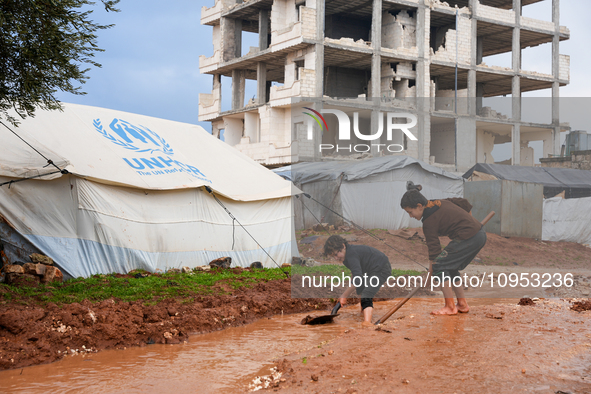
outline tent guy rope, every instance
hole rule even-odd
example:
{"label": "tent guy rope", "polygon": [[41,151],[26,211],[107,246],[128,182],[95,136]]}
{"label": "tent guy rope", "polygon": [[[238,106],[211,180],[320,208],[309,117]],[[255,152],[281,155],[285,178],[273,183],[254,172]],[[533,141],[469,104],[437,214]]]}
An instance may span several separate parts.
{"label": "tent guy rope", "polygon": [[205,189],[226,212],[230,217],[233,221],[237,222],[244,230],[255,242],[265,253],[284,274],[289,278],[289,274],[281,269],[281,267],[273,258],[248,231],[234,216],[227,208],[217,197],[209,186],[204,186]]}
{"label": "tent guy rope", "polygon": [[[47,166],[51,165],[55,167],[57,170],[63,174],[67,174],[68,172],[67,170],[59,168],[53,161],[45,156],[34,147],[30,144],[13,130],[7,126],[7,125],[0,121],[1,126],[2,125],[6,128],[18,138],[21,140],[32,149],[47,161]],[[26,179],[28,179],[35,178],[33,177],[29,178]],[[49,174],[45,174],[43,175],[47,175]]]}
{"label": "tent guy rope", "polygon": [[50,166],[56,167],[57,171],[41,174],[16,180],[11,180],[0,184],[0,188],[1,186],[8,185],[9,190],[13,183],[15,183],[27,180],[38,178],[49,175],[60,173],[64,175],[70,173],[66,169],[62,169],[58,166],[50,159],[45,156],[34,147],[5,124],[0,121],[0,124],[10,131],[12,133],[47,161],[48,164],[44,167]]}

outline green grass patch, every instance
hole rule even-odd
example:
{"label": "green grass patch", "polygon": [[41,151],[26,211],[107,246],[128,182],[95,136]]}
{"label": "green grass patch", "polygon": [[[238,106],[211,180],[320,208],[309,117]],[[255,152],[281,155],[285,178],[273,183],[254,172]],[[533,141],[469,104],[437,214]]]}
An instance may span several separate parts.
{"label": "green grass patch", "polygon": [[138,278],[132,277],[118,277],[114,274],[108,275],[94,275],[88,278],[76,278],[60,283],[53,283],[36,287],[15,287],[0,283],[0,302],[12,302],[16,301],[66,304],[88,300],[95,302],[113,298],[123,301],[134,301],[143,300],[147,303],[156,303],[163,299],[172,298],[179,299],[183,302],[191,302],[198,296],[229,294],[218,285],[226,284],[235,290],[244,287],[250,287],[259,282],[281,279],[286,277],[283,271],[289,272],[289,268],[277,269],[260,269],[235,273],[230,270],[214,270],[207,272],[194,272],[189,274],[179,273],[169,273]]}

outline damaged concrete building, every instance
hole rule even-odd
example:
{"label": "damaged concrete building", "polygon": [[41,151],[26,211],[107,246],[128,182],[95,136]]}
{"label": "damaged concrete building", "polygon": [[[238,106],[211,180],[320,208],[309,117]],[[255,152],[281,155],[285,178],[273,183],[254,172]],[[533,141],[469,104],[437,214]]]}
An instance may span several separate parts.
{"label": "damaged concrete building", "polygon": [[[358,111],[358,124],[373,130],[383,125],[382,113],[390,111],[416,114],[415,140],[399,135],[403,152],[380,151],[373,146],[365,155],[405,154],[447,169],[465,171],[477,163],[495,163],[491,153],[495,145],[511,143],[511,165],[534,165],[532,141],[543,141],[543,158],[560,152],[559,88],[569,83],[570,56],[559,54],[559,42],[570,37],[569,29],[559,24],[559,0],[357,0],[214,0],[212,5],[202,8],[201,23],[213,27],[213,57],[200,56],[200,72],[213,76],[213,92],[199,95],[199,121],[211,121],[213,134],[219,136],[223,129],[225,141],[260,163],[270,167],[303,161],[342,158],[358,155],[360,151],[330,149],[318,150],[319,143],[327,146],[336,140],[337,117],[327,115],[325,131],[310,137],[301,108],[312,103],[316,109],[348,107]],[[522,120],[522,92],[551,88],[552,98],[547,122]],[[551,74],[522,70],[522,50],[542,44],[551,45]],[[524,17],[522,11],[527,6],[542,1],[552,2],[551,22]],[[483,98],[507,97],[510,102],[508,114],[503,114],[483,105]],[[485,63],[486,57],[504,53],[511,54],[511,67],[490,66]],[[222,111],[222,77],[231,77],[231,108]],[[242,42],[244,32],[257,33],[259,45],[244,53]],[[256,81],[256,96],[245,102],[246,80]],[[356,134],[351,139],[360,143],[365,139]],[[379,142],[387,142],[385,132]]]}

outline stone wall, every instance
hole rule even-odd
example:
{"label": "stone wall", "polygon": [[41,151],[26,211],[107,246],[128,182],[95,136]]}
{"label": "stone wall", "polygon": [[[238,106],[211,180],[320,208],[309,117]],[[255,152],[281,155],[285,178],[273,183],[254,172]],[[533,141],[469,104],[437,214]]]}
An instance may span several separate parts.
{"label": "stone wall", "polygon": [[542,167],[563,168],[567,168],[585,170],[591,170],[591,150],[587,150],[585,151],[573,151],[571,157],[566,157],[544,158],[540,159],[541,165]]}

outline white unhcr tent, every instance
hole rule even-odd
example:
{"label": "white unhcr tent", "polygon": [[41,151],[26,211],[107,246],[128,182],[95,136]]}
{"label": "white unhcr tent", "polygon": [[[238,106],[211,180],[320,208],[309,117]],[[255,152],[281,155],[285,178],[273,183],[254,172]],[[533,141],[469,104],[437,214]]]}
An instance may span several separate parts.
{"label": "white unhcr tent", "polygon": [[[100,108],[66,104],[63,112],[39,110],[34,118],[26,118],[14,131],[34,148],[38,153],[3,126],[0,132],[0,183],[19,181],[0,186],[0,237],[9,259],[23,261],[27,253],[38,251],[53,258],[66,275],[86,277],[96,273],[126,272],[138,268],[152,271],[206,264],[218,257],[231,256],[234,266],[247,266],[258,260],[266,267],[276,266],[254,240],[235,222],[204,187],[209,186],[221,202],[275,260],[280,264],[291,259],[292,220],[290,198],[292,191],[291,184],[211,135],[198,126]],[[22,179],[50,173],[33,179]],[[56,165],[48,165],[46,158]]]}

